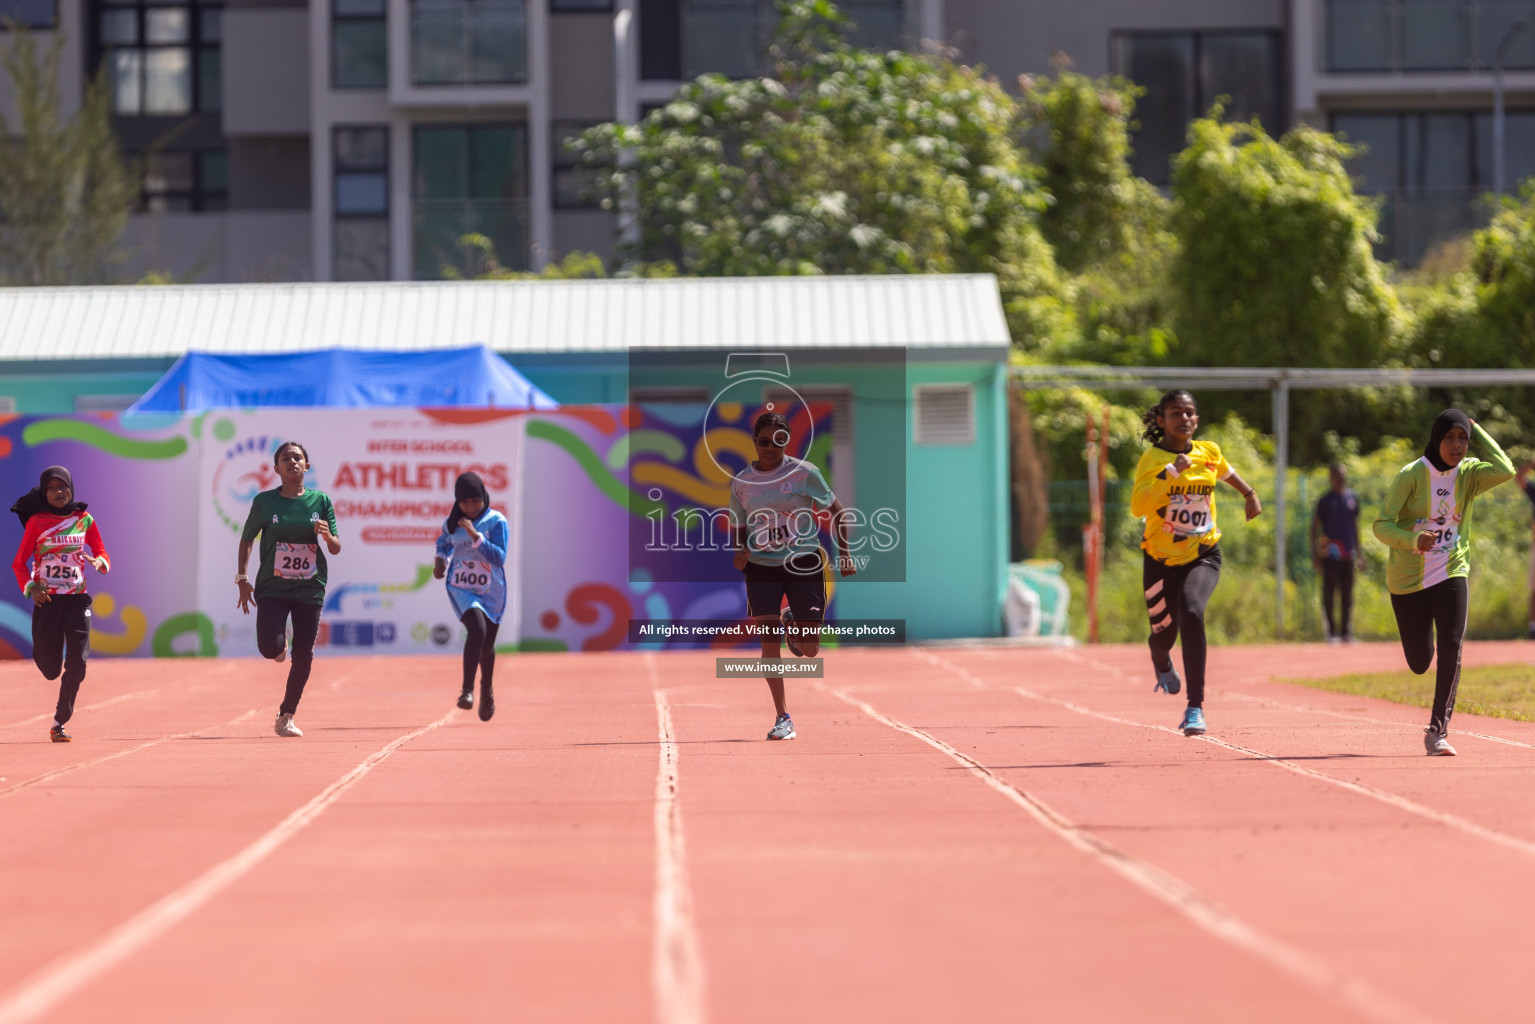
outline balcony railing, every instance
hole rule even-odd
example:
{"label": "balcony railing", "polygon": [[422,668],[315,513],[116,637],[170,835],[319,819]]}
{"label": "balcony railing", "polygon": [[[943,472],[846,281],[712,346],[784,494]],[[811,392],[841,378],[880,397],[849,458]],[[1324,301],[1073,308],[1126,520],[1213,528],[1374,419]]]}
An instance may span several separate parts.
{"label": "balcony railing", "polygon": [[424,86],[451,86],[520,84],[527,78],[526,10],[524,0],[414,0],[411,6],[411,71],[413,84]]}
{"label": "balcony railing", "polygon": [[1535,69],[1535,0],[1325,0],[1325,65],[1329,72],[1384,72],[1485,71],[1494,68],[1496,50],[1515,23],[1524,22],[1528,29],[1514,36],[1504,56],[1504,69]]}
{"label": "balcony railing", "polygon": [[529,204],[527,200],[467,199],[416,199],[413,204],[413,276],[419,280],[432,280],[446,277],[445,268],[451,268],[462,276],[472,277],[487,271],[485,248],[466,242],[466,236],[479,235],[488,238],[499,266],[511,270],[526,270],[529,265]]}
{"label": "balcony railing", "polygon": [[[777,22],[776,6],[769,0],[684,0],[682,15],[682,76],[689,79],[705,73],[719,73],[731,78],[745,78],[767,73],[766,51]],[[901,45],[905,30],[903,0],[845,0],[838,8],[856,24],[848,38],[850,43],[858,48],[891,49]]]}

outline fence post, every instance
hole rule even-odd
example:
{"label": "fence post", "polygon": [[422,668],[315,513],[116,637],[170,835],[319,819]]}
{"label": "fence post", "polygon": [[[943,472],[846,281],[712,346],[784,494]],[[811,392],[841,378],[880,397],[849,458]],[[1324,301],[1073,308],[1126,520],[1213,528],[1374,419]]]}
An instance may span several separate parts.
{"label": "fence post", "polygon": [[1285,371],[1280,370],[1272,387],[1272,411],[1275,442],[1275,465],[1274,469],[1275,487],[1274,507],[1275,525],[1275,584],[1276,588],[1275,633],[1276,641],[1284,638],[1284,616],[1285,585],[1287,577],[1286,492],[1288,452],[1289,384]]}

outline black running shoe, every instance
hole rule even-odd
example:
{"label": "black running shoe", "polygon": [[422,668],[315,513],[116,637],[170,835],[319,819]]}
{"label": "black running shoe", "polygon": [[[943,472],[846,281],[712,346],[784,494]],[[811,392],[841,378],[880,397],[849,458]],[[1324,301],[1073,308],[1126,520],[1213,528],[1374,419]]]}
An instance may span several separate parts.
{"label": "black running shoe", "polygon": [[472,689],[466,689],[461,694],[457,701],[457,707],[464,710],[472,709],[474,705],[474,697]]}
{"label": "black running shoe", "polygon": [[61,725],[53,725],[50,730],[50,738],[52,742],[59,743],[65,743],[72,742],[72,738]]}
{"label": "black running shoe", "polygon": [[489,721],[494,714],[495,708],[493,693],[487,689],[482,689],[479,711],[478,713],[481,721]]}

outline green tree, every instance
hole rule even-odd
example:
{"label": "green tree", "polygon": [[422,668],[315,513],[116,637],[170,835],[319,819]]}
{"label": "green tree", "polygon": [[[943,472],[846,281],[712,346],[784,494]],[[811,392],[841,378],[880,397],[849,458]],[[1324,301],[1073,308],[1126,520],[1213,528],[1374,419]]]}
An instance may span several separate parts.
{"label": "green tree", "polygon": [[1481,333],[1488,350],[1477,354],[1480,358],[1476,365],[1501,366],[1514,365],[1535,366],[1535,178],[1526,181],[1517,200],[1507,199],[1488,227],[1473,236],[1470,270],[1476,284],[1477,305],[1481,321]]}
{"label": "green tree", "polygon": [[780,4],[781,21],[771,52],[772,76],[736,81],[708,74],[683,86],[671,101],[636,126],[610,124],[591,129],[575,143],[584,163],[595,171],[604,207],[619,208],[631,200],[637,212],[638,242],[620,250],[622,260],[671,259],[685,275],[992,272],[998,275],[1015,340],[1029,347],[1070,326],[1067,290],[1036,221],[1046,202],[1034,172],[1012,139],[1016,104],[997,83],[939,56],[853,50],[842,40],[846,21],[828,0],[797,0]]}
{"label": "green tree", "polygon": [[104,74],[89,83],[78,110],[66,117],[61,114],[60,67],[66,35],[58,30],[41,55],[31,34],[12,25],[7,46],[0,46],[0,62],[9,80],[16,111],[16,125],[0,116],[0,155],[0,285],[76,285],[114,282],[122,259],[121,237],[138,199],[138,177],[123,160],[110,122],[110,96]]}
{"label": "green tree", "polygon": [[1188,147],[1174,160],[1172,225],[1180,246],[1172,270],[1180,362],[1196,365],[1351,367],[1376,365],[1398,359],[1404,324],[1399,304],[1372,249],[1377,211],[1373,201],[1357,195],[1344,164],[1353,149],[1328,134],[1301,125],[1275,141],[1256,124],[1221,123],[1219,106],[1208,117],[1191,123]]}
{"label": "green tree", "polygon": [[1093,79],[1067,70],[1061,57],[1056,77],[1020,76],[1020,139],[1040,169],[1040,181],[1051,200],[1039,223],[1062,268],[1074,274],[1076,331],[1056,337],[1040,358],[1063,362],[1089,361],[1123,365],[1141,365],[1166,361],[1173,346],[1168,272],[1177,245],[1168,227],[1169,203],[1151,184],[1135,176],[1129,163],[1135,102],[1144,91],[1122,77]]}

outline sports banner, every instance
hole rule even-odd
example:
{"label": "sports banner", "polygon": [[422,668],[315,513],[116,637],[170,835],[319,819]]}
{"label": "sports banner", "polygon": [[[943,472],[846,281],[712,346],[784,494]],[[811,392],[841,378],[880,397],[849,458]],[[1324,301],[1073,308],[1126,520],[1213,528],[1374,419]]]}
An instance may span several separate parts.
{"label": "sports banner", "polygon": [[[454,502],[454,482],[461,472],[475,472],[483,479],[495,509],[508,517],[511,541],[505,568],[510,594],[497,643],[516,644],[520,611],[518,563],[523,416],[503,410],[329,409],[276,409],[219,413],[200,449],[198,606],[211,621],[221,655],[255,655],[254,618],[236,608],[237,551],[251,501],[258,492],[278,486],[272,455],[283,441],[297,441],[309,452],[311,468],[305,484],[328,495],[335,508],[342,553],[327,557],[329,576],[317,653],[429,653],[457,647],[461,633],[441,581],[433,579],[434,543]],[[247,572],[254,579],[258,553],[253,550]]]}

